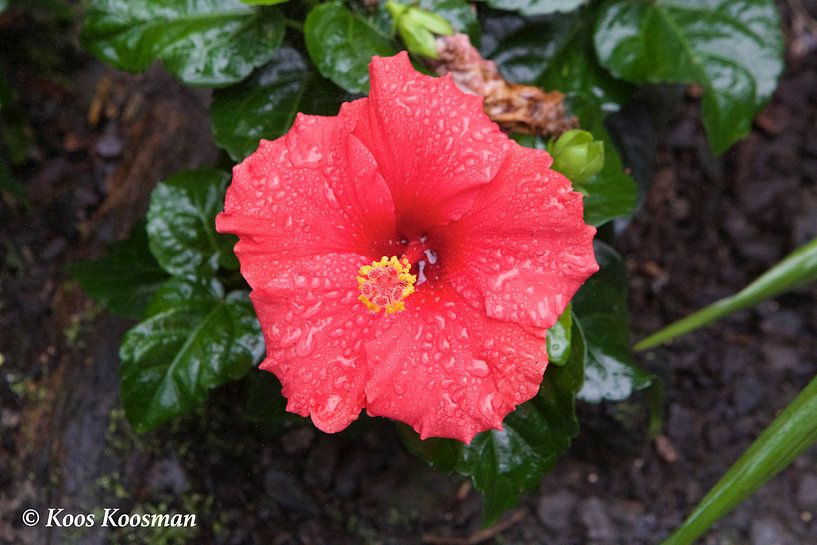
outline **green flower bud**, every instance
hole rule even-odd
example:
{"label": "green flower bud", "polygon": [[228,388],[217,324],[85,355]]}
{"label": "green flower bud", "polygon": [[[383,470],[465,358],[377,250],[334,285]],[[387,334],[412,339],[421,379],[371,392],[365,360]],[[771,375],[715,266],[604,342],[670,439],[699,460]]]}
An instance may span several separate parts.
{"label": "green flower bud", "polygon": [[436,59],[437,55],[435,40],[434,35],[425,28],[413,25],[403,23],[409,18],[410,10],[408,14],[401,18],[398,27],[400,35],[408,50],[415,54],[429,58]]}
{"label": "green flower bud", "polygon": [[414,26],[421,26],[432,33],[438,35],[450,35],[454,33],[453,29],[446,19],[435,13],[415,7],[411,7],[405,17],[410,20],[410,24]]}
{"label": "green flower bud", "polygon": [[592,134],[586,131],[575,129],[562,134],[555,142],[551,140],[548,146],[550,152],[554,160],[552,168],[566,176],[576,186],[590,179],[600,171],[604,164],[604,145],[602,141],[594,141]]}
{"label": "green flower bud", "polygon": [[390,0],[384,6],[393,18],[393,32],[395,28],[409,51],[415,54],[430,58],[437,59],[435,35],[451,35],[454,31],[450,24],[442,17],[432,12],[413,6],[409,6]]}
{"label": "green flower bud", "polygon": [[393,21],[392,28],[392,32],[396,31],[399,20],[404,13],[409,9],[409,6],[396,2],[393,0],[388,0],[385,5],[386,10],[388,11],[391,16]]}

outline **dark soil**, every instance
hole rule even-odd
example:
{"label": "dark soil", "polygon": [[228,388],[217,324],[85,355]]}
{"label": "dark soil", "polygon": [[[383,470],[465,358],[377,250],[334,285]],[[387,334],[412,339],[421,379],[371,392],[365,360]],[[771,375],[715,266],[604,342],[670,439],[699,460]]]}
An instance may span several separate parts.
{"label": "dark soil", "polygon": [[[117,397],[118,341],[129,323],[107,315],[87,298],[64,269],[71,261],[99,254],[106,241],[122,237],[143,211],[153,183],[174,171],[213,162],[217,155],[210,139],[206,115],[208,95],[182,88],[158,68],[138,77],[112,71],[85,56],[58,24],[8,12],[0,21],[0,67],[16,90],[33,144],[13,169],[31,201],[28,206],[5,193],[0,207],[0,543],[19,544],[355,544],[466,543],[480,529],[479,496],[463,478],[438,473],[404,451],[390,422],[365,418],[340,435],[324,435],[307,424],[248,419],[240,407],[245,383],[220,389],[205,408],[141,438],[126,425]],[[655,545],[679,522],[753,439],[817,372],[817,287],[785,295],[640,357],[643,364],[666,380],[666,418],[663,432],[652,441],[646,432],[646,400],[579,408],[583,430],[570,452],[485,543],[542,544]],[[773,101],[757,119],[755,132],[720,159],[708,154],[695,99],[690,96],[660,142],[653,182],[637,219],[618,235],[630,271],[632,328],[636,338],[738,289],[797,246],[817,236],[817,40],[787,12],[788,67]],[[813,448],[709,533],[702,544],[791,545],[817,543],[817,453]],[[63,507],[69,513],[91,513],[109,506],[127,512],[190,512],[199,515],[195,530],[25,528],[20,515],[29,508]],[[49,29],[66,56],[57,65],[24,46],[29,25]]]}

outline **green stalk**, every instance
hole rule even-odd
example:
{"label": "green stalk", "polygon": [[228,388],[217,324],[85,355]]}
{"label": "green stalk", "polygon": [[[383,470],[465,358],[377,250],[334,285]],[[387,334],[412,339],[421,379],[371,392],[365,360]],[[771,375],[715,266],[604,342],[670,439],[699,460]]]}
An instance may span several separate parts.
{"label": "green stalk", "polygon": [[716,302],[674,323],[638,342],[634,348],[639,351],[651,348],[711,323],[733,312],[752,306],[761,301],[817,279],[817,238],[797,249],[745,288],[736,294]]}
{"label": "green stalk", "polygon": [[660,545],[690,545],[713,524],[759,488],[763,484],[787,466],[801,453],[817,441],[817,376],[806,387],[784,410],[737,461],[710,491],[684,523]]}

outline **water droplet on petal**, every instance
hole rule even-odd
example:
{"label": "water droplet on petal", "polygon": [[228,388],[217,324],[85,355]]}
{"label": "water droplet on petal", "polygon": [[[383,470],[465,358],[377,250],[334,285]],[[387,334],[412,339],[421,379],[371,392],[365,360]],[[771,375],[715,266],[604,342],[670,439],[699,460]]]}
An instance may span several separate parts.
{"label": "water droplet on petal", "polygon": [[327,201],[332,208],[338,209],[340,208],[340,204],[337,198],[333,189],[327,185],[324,190],[324,195]]}
{"label": "water droplet on petal", "polygon": [[297,356],[302,357],[308,356],[313,352],[315,345],[313,338],[313,336],[322,329],[317,327],[311,327],[305,335],[301,335],[295,349]]}
{"label": "water droplet on petal", "polygon": [[472,359],[470,363],[466,365],[466,370],[470,373],[477,377],[481,378],[486,377],[489,373],[489,368],[487,362],[483,360],[479,359]]}
{"label": "water droplet on petal", "polygon": [[338,395],[332,395],[327,398],[325,403],[320,412],[323,414],[330,414],[334,412],[337,408],[341,401],[341,397]]}

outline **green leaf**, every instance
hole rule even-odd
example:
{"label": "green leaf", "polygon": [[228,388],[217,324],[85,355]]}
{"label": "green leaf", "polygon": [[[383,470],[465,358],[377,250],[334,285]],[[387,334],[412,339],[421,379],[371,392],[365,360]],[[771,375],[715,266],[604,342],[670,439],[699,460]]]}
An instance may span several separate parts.
{"label": "green leaf", "polygon": [[156,294],[147,311],[146,319],[126,333],[120,351],[121,363],[121,395],[128,419],[137,431],[144,432],[194,408],[204,401],[210,389],[243,376],[260,357],[263,351],[263,342],[259,326],[246,292],[233,292],[224,297],[222,287],[215,282],[211,285],[174,277],[165,283]]}
{"label": "green leaf", "polygon": [[784,410],[735,463],[704,498],[685,522],[668,538],[660,545],[690,545],[711,526],[792,462],[795,458],[817,442],[817,378],[814,378],[804,389]]}
{"label": "green leaf", "polygon": [[579,429],[575,411],[575,397],[582,384],[586,351],[583,334],[575,324],[572,333],[572,346],[569,361],[562,367],[551,366],[546,372],[538,394],[506,417],[503,423],[503,431],[490,430],[477,435],[469,445],[446,439],[428,439],[424,441],[406,425],[397,427],[409,450],[424,458],[437,468],[449,471],[455,470],[460,474],[471,477],[475,486],[484,496],[484,523],[489,524],[495,521],[508,509],[516,505],[521,495],[538,484],[543,474],[552,468],[558,457],[566,451]]}
{"label": "green leaf", "polygon": [[150,249],[161,267],[169,273],[178,276],[209,276],[221,265],[230,268],[238,268],[232,249],[236,238],[218,234],[215,230],[215,216],[223,207],[225,189],[231,177],[226,173],[209,168],[179,173],[158,184],[153,191],[147,215],[147,229]]}
{"label": "green leaf", "polygon": [[437,438],[429,438],[421,441],[420,436],[409,426],[396,421],[396,429],[399,436],[408,450],[415,455],[423,459],[437,469],[447,472],[455,472],[464,444],[456,440]]}
{"label": "green leaf", "polygon": [[504,512],[517,504],[521,494],[530,490],[538,484],[544,474],[552,468],[559,456],[566,452],[572,439],[578,434],[579,427],[575,412],[575,397],[582,383],[586,351],[581,330],[574,329],[570,361],[566,366],[548,368],[537,396],[508,415],[503,424],[503,431],[486,431],[476,436],[470,445],[462,447],[461,456],[456,468],[459,473],[471,476],[475,486],[482,494],[484,499],[483,510],[485,524],[490,524],[497,520]]}
{"label": "green leaf", "polygon": [[487,4],[492,8],[501,10],[516,11],[526,16],[544,15],[556,12],[567,12],[575,10],[588,1],[586,0],[487,0]]}
{"label": "green leaf", "polygon": [[573,321],[572,316],[572,308],[570,304],[560,317],[556,324],[548,330],[546,338],[549,363],[560,366],[568,362],[571,350],[572,326]]}
{"label": "green leaf", "polygon": [[669,341],[674,338],[698,329],[734,312],[748,308],[762,301],[810,282],[817,281],[817,238],[794,251],[738,293],[714,303],[666,327],[642,340],[634,346],[636,350],[645,350]]}
{"label": "green leaf", "polygon": [[602,225],[616,218],[630,216],[635,208],[638,196],[636,184],[631,175],[625,172],[620,155],[603,123],[603,117],[595,118],[584,116],[586,122],[582,125],[593,134],[595,138],[604,142],[605,152],[605,161],[604,165],[599,173],[582,184],[581,191],[585,194],[584,205],[584,216],[587,223],[597,226]]}
{"label": "green leaf", "polygon": [[298,112],[325,115],[336,114],[345,94],[315,73],[298,51],[289,47],[282,47],[276,51],[271,61],[242,83],[216,92],[210,111],[216,144],[225,149],[235,161],[239,161],[257,149],[260,138],[272,140],[286,133],[292,124]]}
{"label": "green leaf", "polygon": [[157,289],[169,276],[161,269],[150,251],[144,221],[134,227],[127,239],[110,245],[104,256],[96,260],[76,262],[70,265],[69,270],[73,277],[77,279],[84,290],[96,301],[112,313],[135,318],[141,317]]}
{"label": "green leaf", "polygon": [[618,217],[631,215],[637,200],[637,189],[634,179],[625,172],[619,153],[603,122],[608,115],[619,110],[621,105],[628,101],[632,91],[630,87],[613,79],[597,63],[589,35],[589,29],[582,25],[588,21],[585,15],[560,54],[549,64],[547,69],[538,80],[539,85],[547,89],[557,89],[566,94],[566,102],[570,111],[579,118],[580,126],[593,134],[594,138],[604,142],[605,156],[604,165],[600,173],[583,183],[582,190],[585,194],[585,218],[587,222],[598,226]]}
{"label": "green leaf", "polygon": [[[604,142],[605,156],[604,166],[598,174],[582,183],[581,189],[585,196],[585,220],[594,225],[601,225],[615,218],[630,215],[635,208],[637,193],[635,182],[624,170],[620,156],[604,125],[604,120],[609,114],[617,111],[631,96],[630,86],[617,81],[598,65],[589,34],[593,11],[582,10],[568,15],[553,15],[534,24],[526,25],[504,38],[491,56],[511,81],[531,83],[548,90],[555,89],[565,93],[568,110],[578,117],[581,128],[591,132],[596,139]],[[542,36],[549,37],[543,44]]]}
{"label": "green leaf", "polygon": [[321,4],[312,9],[306,19],[304,30],[307,49],[311,59],[322,75],[330,79],[348,92],[364,94],[368,92],[369,83],[368,66],[373,55],[391,56],[399,52],[393,41],[366,18],[352,11],[338,0]]}
{"label": "green leaf", "polygon": [[165,0],[91,0],[81,37],[85,47],[102,60],[122,69],[130,71],[143,71],[155,60],[162,60],[166,68],[182,81],[191,85],[214,87],[229,85],[245,78],[255,68],[265,64],[282,41],[285,28],[283,19],[276,11],[258,10],[237,0],[205,0],[187,1]]}
{"label": "green leaf", "polygon": [[244,380],[244,387],[242,417],[256,425],[257,429],[267,435],[277,434],[295,425],[308,425],[310,421],[298,415],[286,411],[286,401],[281,392],[282,386],[274,374],[253,367]]}
{"label": "green leaf", "polygon": [[639,0],[612,0],[603,6],[594,34],[595,46],[602,64],[616,76],[637,83],[651,82],[696,83],[704,87],[702,106],[704,122],[713,150],[720,154],[749,132],[753,116],[771,96],[783,67],[783,41],[779,14],[773,0],[657,0],[650,2]]}
{"label": "green leaf", "polygon": [[604,400],[622,400],[630,396],[633,391],[645,388],[651,384],[652,376],[636,365],[630,348],[629,335],[629,315],[627,307],[626,292],[627,287],[625,271],[621,258],[612,248],[598,241],[595,247],[600,270],[585,283],[573,299],[574,321],[579,322],[586,338],[588,355],[585,370],[585,381],[578,398],[594,403]]}

